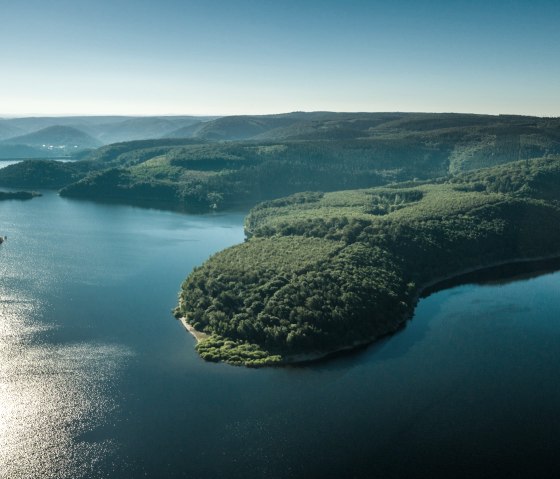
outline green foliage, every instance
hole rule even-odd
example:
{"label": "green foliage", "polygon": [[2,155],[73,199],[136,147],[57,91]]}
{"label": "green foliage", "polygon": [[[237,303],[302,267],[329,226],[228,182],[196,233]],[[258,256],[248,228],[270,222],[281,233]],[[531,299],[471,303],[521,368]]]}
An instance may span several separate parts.
{"label": "green foliage", "polygon": [[[467,174],[440,182],[326,193],[303,193],[257,205],[246,220],[246,226],[252,237],[245,243],[218,253],[190,275],[182,285],[178,313],[197,329],[212,335],[212,341],[198,348],[203,358],[235,364],[265,365],[269,356],[283,362],[302,354],[333,351],[376,338],[397,329],[414,305],[416,296],[423,285],[468,269],[516,259],[560,254],[560,158],[515,163]],[[242,355],[243,348],[258,356]]]}
{"label": "green foliage", "polygon": [[[308,114],[296,113],[282,115],[225,117],[196,126],[196,138],[134,141],[105,146],[84,157],[91,171],[118,168],[126,170],[127,181],[114,183],[112,175],[84,179],[63,189],[63,195],[96,199],[111,198],[134,202],[139,200],[165,202],[190,210],[225,209],[280,197],[303,191],[332,191],[371,187],[396,182],[426,180],[508,162],[560,153],[559,121],[555,119],[471,115],[386,113],[382,114],[317,112]],[[385,196],[373,200],[369,211],[364,204],[364,212],[382,215],[399,208],[400,199]]]}
{"label": "green foliage", "polygon": [[[170,188],[167,196],[158,199],[180,203],[188,209],[222,208],[259,201],[307,190],[333,190],[342,188],[371,186],[404,179],[424,176],[428,173],[445,174],[441,166],[445,162],[443,157],[436,160],[437,172],[423,164],[433,156],[442,156],[437,150],[426,154],[421,144],[417,153],[412,145],[406,152],[397,144],[389,148],[372,141],[356,142],[306,142],[275,144],[231,143],[223,144],[195,144],[178,147],[154,147],[122,152],[124,145],[116,145],[114,153],[107,147],[102,155],[98,155],[97,163],[110,164],[121,169],[128,177],[128,181],[115,183],[111,175],[90,177],[63,189],[62,195],[96,198],[110,197],[134,200],[138,198],[135,183],[158,185],[163,183]],[[218,203],[213,198],[221,198]]]}
{"label": "green foliage", "polygon": [[197,344],[196,348],[201,357],[206,360],[214,362],[223,361],[226,357],[228,363],[235,365],[243,365],[253,367],[269,366],[279,364],[282,359],[280,355],[275,355],[262,349],[258,345],[239,341],[233,341],[214,335],[204,340]]}
{"label": "green foliage", "polygon": [[186,145],[201,142],[201,140],[179,139],[162,139],[158,140],[141,140],[116,143],[102,147],[90,153],[85,159],[92,162],[98,162],[108,166],[124,166],[133,163],[137,163],[159,155],[172,149]]}
{"label": "green foliage", "polygon": [[10,187],[43,188],[59,188],[67,184],[78,180],[86,175],[87,168],[81,163],[65,163],[52,160],[30,160],[7,166],[4,168],[0,169],[0,185]]}

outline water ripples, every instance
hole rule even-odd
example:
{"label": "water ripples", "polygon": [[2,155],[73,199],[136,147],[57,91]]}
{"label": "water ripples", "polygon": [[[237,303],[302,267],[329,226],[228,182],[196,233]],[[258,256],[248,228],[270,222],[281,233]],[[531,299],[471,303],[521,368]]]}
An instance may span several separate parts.
{"label": "water ripples", "polygon": [[117,405],[112,388],[120,371],[133,354],[121,345],[98,343],[52,344],[43,339],[53,328],[36,320],[37,310],[41,305],[24,295],[20,298],[0,288],[0,475],[1,479],[104,477],[98,475],[100,470],[109,471],[107,465],[118,449],[118,445],[103,432],[106,417]]}

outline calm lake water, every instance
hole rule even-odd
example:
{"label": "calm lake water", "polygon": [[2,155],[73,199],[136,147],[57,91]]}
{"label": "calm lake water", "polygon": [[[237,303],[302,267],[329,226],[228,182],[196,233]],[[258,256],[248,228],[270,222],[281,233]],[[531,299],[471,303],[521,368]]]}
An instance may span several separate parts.
{"label": "calm lake water", "polygon": [[242,213],[190,216],[170,212],[70,200],[50,193],[30,201],[0,202],[0,233],[9,237],[0,247],[0,478],[11,478],[183,477],[187,478],[454,477],[556,477],[560,444],[560,273],[549,273],[505,283],[468,284],[441,291],[421,301],[413,320],[399,334],[358,352],[306,367],[253,370],[203,362],[194,352],[194,340],[171,315],[182,280],[192,268],[221,248],[243,241]]}

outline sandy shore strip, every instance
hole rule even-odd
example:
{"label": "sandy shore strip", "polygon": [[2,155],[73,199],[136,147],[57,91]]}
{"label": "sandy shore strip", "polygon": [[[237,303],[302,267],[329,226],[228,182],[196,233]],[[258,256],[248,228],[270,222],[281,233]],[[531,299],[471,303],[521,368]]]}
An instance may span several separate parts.
{"label": "sandy shore strip", "polygon": [[197,343],[209,337],[209,335],[205,333],[198,331],[192,326],[188,323],[184,317],[179,318],[179,319],[187,331],[196,339]]}

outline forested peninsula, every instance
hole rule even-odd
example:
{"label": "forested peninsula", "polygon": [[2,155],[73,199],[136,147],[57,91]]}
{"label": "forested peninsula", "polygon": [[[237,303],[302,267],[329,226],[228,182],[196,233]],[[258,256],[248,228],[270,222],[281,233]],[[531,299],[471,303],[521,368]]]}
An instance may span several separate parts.
{"label": "forested peninsula", "polygon": [[516,162],[432,181],[415,181],[375,188],[324,193],[310,192],[262,203],[252,210],[246,220],[247,241],[218,253],[192,272],[182,285],[176,316],[204,334],[196,346],[201,357],[207,360],[256,367],[309,360],[368,343],[399,329],[412,314],[420,292],[426,287],[446,278],[494,265],[560,255],[560,156]]}

